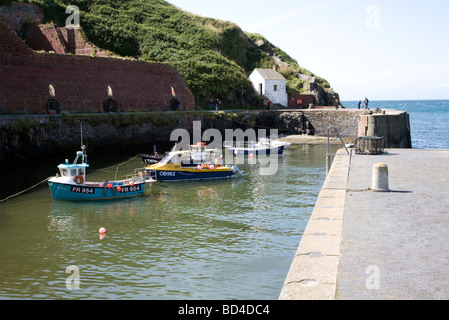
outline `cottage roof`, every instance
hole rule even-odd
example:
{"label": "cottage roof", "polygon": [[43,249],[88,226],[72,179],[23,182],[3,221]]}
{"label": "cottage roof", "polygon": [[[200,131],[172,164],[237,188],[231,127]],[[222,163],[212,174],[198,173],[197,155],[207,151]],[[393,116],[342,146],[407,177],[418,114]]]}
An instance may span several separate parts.
{"label": "cottage roof", "polygon": [[256,72],[257,72],[266,80],[286,80],[280,73],[273,69],[267,69],[257,68],[253,71]]}

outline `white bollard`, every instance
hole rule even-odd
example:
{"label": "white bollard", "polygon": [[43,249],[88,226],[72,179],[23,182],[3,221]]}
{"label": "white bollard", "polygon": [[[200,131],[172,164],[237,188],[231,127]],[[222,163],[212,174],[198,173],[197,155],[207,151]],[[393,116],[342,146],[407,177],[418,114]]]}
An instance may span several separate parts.
{"label": "white bollard", "polygon": [[388,166],[382,163],[378,163],[373,166],[372,187],[371,186],[372,191],[383,192],[388,192],[390,191],[389,186],[389,179]]}

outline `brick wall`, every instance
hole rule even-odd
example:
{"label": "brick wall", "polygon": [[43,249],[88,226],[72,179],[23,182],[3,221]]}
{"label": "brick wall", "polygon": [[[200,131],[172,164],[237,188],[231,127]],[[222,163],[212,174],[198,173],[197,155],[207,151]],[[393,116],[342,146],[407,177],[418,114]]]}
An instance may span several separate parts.
{"label": "brick wall", "polygon": [[82,28],[71,28],[63,27],[61,28],[52,23],[46,24],[32,23],[27,26],[25,35],[26,41],[33,50],[39,51],[43,50],[47,52],[52,51],[59,54],[67,54],[82,55],[100,57],[118,57],[117,55],[109,51],[101,49],[89,41]]}
{"label": "brick wall", "polygon": [[118,104],[118,111],[162,111],[170,109],[170,102],[173,98],[172,93],[172,86],[176,91],[176,99],[180,101],[180,110],[193,110],[195,104],[193,95],[178,72],[171,66],[167,64],[133,61],[109,58],[40,53],[34,52],[23,42],[4,20],[0,19],[0,113],[47,113],[46,104],[49,98],[49,84],[53,85],[55,89],[55,97],[61,105],[62,112],[70,113],[81,112],[103,112],[103,104],[108,98],[108,85],[112,88],[113,98]]}
{"label": "brick wall", "polygon": [[67,46],[67,52],[72,54],[79,55],[84,55],[100,57],[112,57],[116,56],[114,53],[101,49],[89,41],[82,28],[70,28],[64,27],[59,29],[62,36]]}
{"label": "brick wall", "polygon": [[63,37],[61,31],[56,25],[52,24],[46,24],[42,25],[37,23],[34,23],[27,26],[25,35],[26,41],[30,47],[34,50],[39,51],[43,50],[48,52],[52,51],[58,54],[65,54],[69,52],[67,47],[66,42]]}

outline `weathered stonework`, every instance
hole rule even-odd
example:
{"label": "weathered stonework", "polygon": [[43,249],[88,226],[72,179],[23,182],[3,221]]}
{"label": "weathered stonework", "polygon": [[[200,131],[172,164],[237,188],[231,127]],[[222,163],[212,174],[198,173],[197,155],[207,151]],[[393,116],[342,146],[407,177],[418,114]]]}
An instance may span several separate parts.
{"label": "weathered stonework", "polygon": [[[174,98],[180,102],[179,110],[193,110],[195,105],[194,97],[175,68],[167,64],[107,58],[63,54],[40,53],[31,50],[17,35],[4,20],[0,19],[0,113],[45,113],[49,111],[48,102],[50,98],[54,98],[58,104],[58,112],[67,113],[117,111],[164,111],[172,109]],[[50,27],[48,32],[55,33],[60,37],[64,38],[64,31]],[[113,99],[111,110],[107,110],[106,101]],[[70,49],[62,44],[60,53]],[[54,88],[55,96],[50,95],[50,85]],[[49,44],[49,48],[58,48],[56,44]],[[74,31],[82,36],[79,31]]]}

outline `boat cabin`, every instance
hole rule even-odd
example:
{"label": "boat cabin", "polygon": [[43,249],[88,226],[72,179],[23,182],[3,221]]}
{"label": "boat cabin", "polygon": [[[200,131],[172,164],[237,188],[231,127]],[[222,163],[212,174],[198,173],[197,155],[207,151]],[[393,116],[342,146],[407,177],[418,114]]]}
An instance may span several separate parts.
{"label": "boat cabin", "polygon": [[[58,166],[60,173],[60,177],[68,181],[72,181],[78,184],[82,184],[85,182],[86,174],[86,168],[90,167],[86,162],[86,155],[84,150],[77,152],[77,155],[73,164],[69,164],[68,158],[65,163]],[[76,163],[81,156],[81,163]]]}
{"label": "boat cabin", "polygon": [[222,156],[220,151],[216,149],[207,149],[205,143],[201,143],[189,146],[189,150],[173,151],[168,153],[160,162],[155,165],[160,166],[170,164],[179,165],[183,167],[195,167],[199,164],[205,163],[208,164],[212,164],[218,157],[221,161]]}

